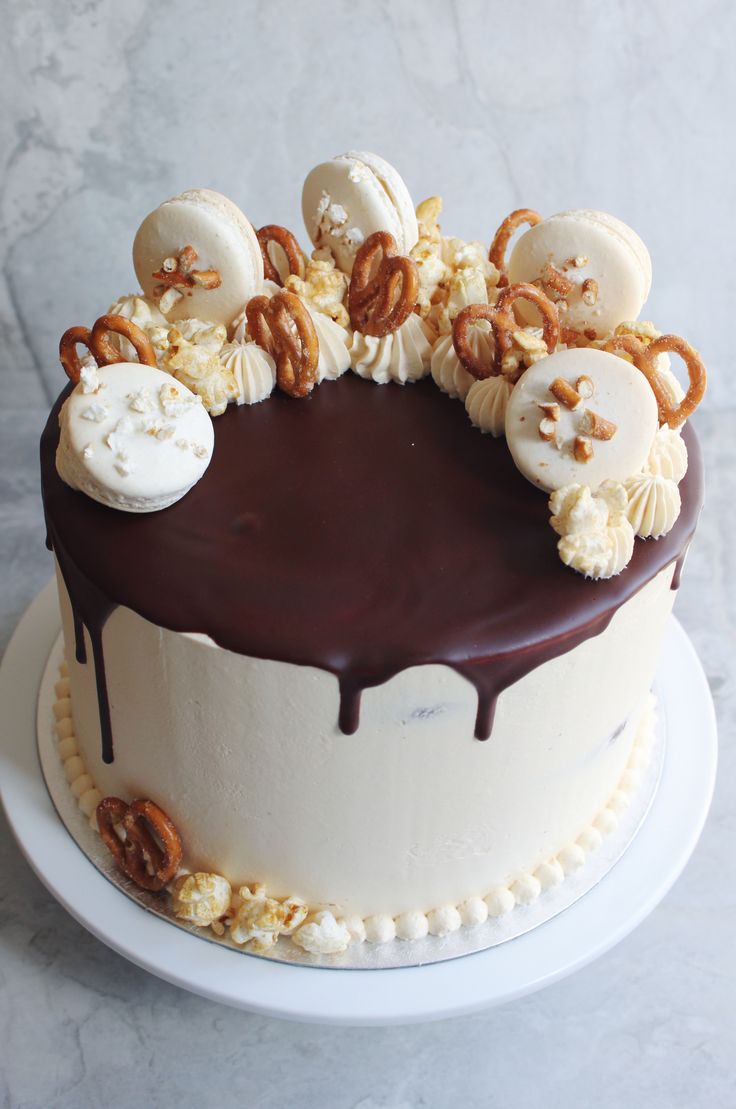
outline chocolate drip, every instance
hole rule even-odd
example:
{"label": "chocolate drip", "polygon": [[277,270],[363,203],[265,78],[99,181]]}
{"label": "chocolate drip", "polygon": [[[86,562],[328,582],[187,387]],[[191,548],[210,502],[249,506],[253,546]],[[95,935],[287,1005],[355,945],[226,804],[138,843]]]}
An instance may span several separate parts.
{"label": "chocolate drip", "polygon": [[106,758],[113,753],[101,637],[105,621],[117,603],[128,607],[156,625],[176,631],[205,633],[222,647],[246,655],[320,668],[337,676],[340,689],[339,727],[348,735],[358,729],[362,690],[385,682],[408,667],[434,663],[450,666],[472,683],[479,694],[475,736],[489,737],[498,694],[536,667],[604,630],[617,609],[663,569],[681,558],[695,530],[702,497],[701,455],[693,432],[685,429],[690,468],[680,487],[683,511],[671,532],[657,541],[636,541],[633,559],[622,575],[592,583],[564,567],[557,554],[545,496],[518,474],[504,442],[480,434],[470,423],[462,405],[445,397],[430,380],[407,386],[379,386],[349,374],[297,401],[277,392],[264,404],[231,408],[215,421],[215,455],[205,476],[184,499],[162,512],[135,515],[106,508],[64,485],[55,471],[59,400],[42,437],[43,490],[50,535],[77,619],[89,630],[95,664]]}

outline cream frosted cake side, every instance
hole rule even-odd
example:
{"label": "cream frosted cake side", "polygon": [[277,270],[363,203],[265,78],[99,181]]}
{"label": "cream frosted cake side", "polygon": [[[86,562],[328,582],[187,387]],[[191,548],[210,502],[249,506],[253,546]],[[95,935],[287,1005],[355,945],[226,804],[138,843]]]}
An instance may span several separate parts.
{"label": "cream frosted cake side", "polygon": [[[122,299],[90,330],[70,329],[60,350],[72,383],[53,410],[42,441],[42,476],[49,540],[57,560],[68,670],[59,687],[67,713],[60,737],[68,775],[122,868],[148,888],[168,889],[179,914],[257,951],[288,935],[307,950],[334,953],[353,942],[440,935],[527,902],[585,862],[637,786],[636,762],[651,724],[649,694],[666,620],[703,497],[698,441],[682,425],[702,396],[706,375],[692,347],[635,319],[652,278],[642,241],[603,213],[565,213],[546,222],[527,209],[504,221],[489,250],[440,235],[436,199],[412,209],[383,160],[351,153],[304,189],[315,253],[308,260],[285,229],[272,225],[256,233],[231,202],[199,189],[168,202],[145,220],[136,240],[135,261],[144,295]],[[690,378],[684,391],[668,366],[671,352],[683,356]],[[506,268],[507,241],[523,221],[529,225]],[[80,361],[79,342],[95,356]]]}

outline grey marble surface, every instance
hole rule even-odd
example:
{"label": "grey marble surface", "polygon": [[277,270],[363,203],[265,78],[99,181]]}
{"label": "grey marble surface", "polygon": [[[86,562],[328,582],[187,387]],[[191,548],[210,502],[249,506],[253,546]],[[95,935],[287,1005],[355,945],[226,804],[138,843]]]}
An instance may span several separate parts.
{"label": "grey marble surface", "polygon": [[275,220],[297,226],[300,180],[313,162],[347,147],[377,149],[400,167],[414,194],[444,193],[447,230],[487,239],[501,215],[522,202],[548,212],[578,205],[607,208],[631,222],[651,246],[655,277],[648,313],[664,328],[683,331],[702,349],[714,371],[707,409],[697,418],[708,462],[708,504],[686,570],[677,610],[703,660],[716,699],[721,731],[721,763],[713,811],[693,861],[665,902],[627,941],[588,969],[532,997],[473,1018],[399,1029],[321,1029],[255,1017],[200,1000],[148,976],[95,941],[52,900],[23,861],[3,821],[0,825],[0,1103],[13,1109],[238,1105],[366,1109],[442,1109],[449,1105],[616,1109],[625,1105],[670,1109],[729,1109],[736,1104],[736,871],[734,647],[736,630],[733,399],[728,390],[729,331],[731,283],[730,188],[736,163],[729,109],[736,95],[736,9],[730,3],[634,2],[508,5],[483,1],[258,3],[128,0],[124,3],[6,0],[0,48],[0,337],[0,647],[4,647],[20,614],[51,574],[38,499],[37,442],[50,399],[62,383],[53,350],[59,333],[72,322],[90,321],[133,282],[128,246],[140,218],[166,195],[202,183],[230,193],[258,223]]}

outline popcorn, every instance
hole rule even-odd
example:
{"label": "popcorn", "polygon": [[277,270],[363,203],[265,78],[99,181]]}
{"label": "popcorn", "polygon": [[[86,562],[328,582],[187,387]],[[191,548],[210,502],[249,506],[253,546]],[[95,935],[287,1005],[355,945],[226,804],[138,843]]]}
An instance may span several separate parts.
{"label": "popcorn", "polygon": [[634,543],[634,531],[627,517],[628,499],[626,488],[619,482],[605,481],[594,494],[588,486],[572,484],[555,491],[548,502],[551,514],[550,524],[559,535],[558,550],[563,563],[587,577],[598,579],[611,577],[621,572],[632,558]]}
{"label": "popcorn", "polygon": [[93,394],[99,392],[100,386],[97,363],[86,364],[82,363],[80,371],[80,383],[83,394]]}
{"label": "popcorn", "polygon": [[80,414],[82,418],[91,422],[98,423],[103,422],[109,414],[109,409],[104,404],[98,403],[93,403],[83,410]]}
{"label": "popcorn", "polygon": [[316,251],[306,265],[304,280],[293,274],[287,278],[285,287],[303,299],[309,307],[323,313],[345,328],[350,328],[350,319],[344,303],[347,294],[348,282],[347,276],[335,267],[334,261],[324,258],[325,251]]}
{"label": "popcorn", "polygon": [[327,911],[316,912],[309,921],[296,930],[293,936],[293,942],[304,950],[312,954],[329,955],[340,953],[346,950],[352,940],[349,930],[343,922],[337,920],[331,912]]}
{"label": "popcorn", "polygon": [[427,239],[420,238],[410,252],[410,256],[416,264],[420,282],[417,303],[421,317],[426,318],[429,313],[440,286],[450,275],[450,270],[442,260],[439,244]]}
{"label": "popcorn", "polygon": [[178,918],[200,926],[210,926],[229,910],[232,892],[229,882],[223,877],[215,873],[198,872],[191,874],[184,874],[175,880],[172,890],[172,908]]}
{"label": "popcorn", "polygon": [[201,397],[196,394],[185,393],[173,385],[167,383],[161,386],[159,393],[159,402],[162,410],[167,417],[176,418],[182,415],[193,405],[201,403]]}
{"label": "popcorn", "polygon": [[249,944],[252,951],[267,952],[276,944],[280,935],[290,935],[300,926],[307,916],[308,908],[299,898],[291,897],[281,902],[266,895],[265,886],[256,883],[252,890],[248,887],[242,887],[238,892],[241,903],[234,915],[230,924],[230,935],[234,942],[240,945]]}
{"label": "popcorn", "polygon": [[129,406],[131,411],[139,413],[145,413],[153,410],[154,404],[150,396],[149,390],[145,387],[128,394]]}
{"label": "popcorn", "polygon": [[[222,415],[229,401],[236,399],[238,391],[235,377],[231,370],[221,364],[218,355],[226,337],[226,329],[222,326],[204,325],[198,329],[185,328],[192,337],[190,341],[178,327],[171,328],[168,335],[169,345],[162,358],[162,366],[201,398],[210,416]],[[190,324],[197,321],[181,321]]]}
{"label": "popcorn", "polygon": [[426,199],[417,206],[416,211],[419,241],[424,240],[439,246],[443,240],[440,231],[439,219],[443,206],[442,197],[434,196]]}

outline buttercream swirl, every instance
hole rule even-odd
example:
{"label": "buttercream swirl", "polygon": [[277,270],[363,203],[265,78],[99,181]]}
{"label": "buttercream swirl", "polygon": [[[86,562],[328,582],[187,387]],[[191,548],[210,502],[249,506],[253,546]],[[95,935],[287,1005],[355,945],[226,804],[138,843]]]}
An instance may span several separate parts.
{"label": "buttercream swirl", "polygon": [[484,433],[489,433],[496,438],[504,435],[506,410],[513,386],[509,381],[499,375],[473,382],[465,399],[465,406],[472,423]]}
{"label": "buttercream swirl", "polygon": [[627,517],[636,534],[642,538],[651,538],[656,539],[670,531],[679,516],[681,505],[680,493],[676,481],[657,474],[642,473],[631,478],[624,483],[628,497]]}
{"label": "buttercream swirl", "polygon": [[315,327],[319,344],[318,381],[327,380],[337,380],[350,366],[351,358],[349,349],[350,333],[343,327],[327,315],[313,308],[307,303],[307,307]]}
{"label": "buttercream swirl", "polygon": [[421,379],[429,372],[434,332],[417,314],[412,314],[399,329],[379,338],[355,332],[350,346],[351,364],[355,373],[364,378],[369,378],[380,385],[393,381],[400,384]]}
{"label": "buttercream swirl", "polygon": [[674,430],[665,425],[660,428],[656,434],[644,469],[646,473],[657,474],[677,482],[683,479],[687,471],[688,461],[687,448],[678,429]]}
{"label": "buttercream swirl", "polygon": [[237,390],[235,398],[237,404],[253,405],[262,401],[269,397],[276,383],[276,366],[273,358],[256,343],[248,341],[226,343],[219,354],[221,364],[235,379]]}
{"label": "buttercream swirl", "polygon": [[[441,390],[453,398],[458,398],[464,401],[475,379],[465,368],[455,352],[452,334],[439,337],[433,348],[430,366],[432,378]],[[482,357],[486,352],[490,361],[490,344],[479,328],[474,328],[471,333],[470,342],[475,354]]]}

